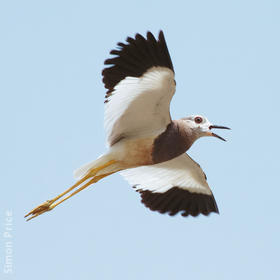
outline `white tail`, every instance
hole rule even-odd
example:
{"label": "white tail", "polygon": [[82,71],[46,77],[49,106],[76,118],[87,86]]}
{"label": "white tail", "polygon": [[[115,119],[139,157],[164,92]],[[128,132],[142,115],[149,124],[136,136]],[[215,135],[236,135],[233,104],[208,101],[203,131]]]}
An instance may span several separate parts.
{"label": "white tail", "polygon": [[78,180],[84,177],[88,172],[90,170],[106,163],[109,159],[105,159],[105,155],[101,155],[95,160],[85,164],[79,168],[75,170],[74,171],[74,178]]}
{"label": "white tail", "polygon": [[[108,162],[112,160],[114,160],[111,154],[105,154],[103,155],[102,155],[95,160],[84,165],[74,171],[74,178],[78,180],[82,179],[90,170],[97,168],[104,165]],[[119,162],[117,162],[110,165],[99,171],[98,171],[96,175],[101,175],[107,173],[116,172],[120,170],[121,169],[118,163]]]}

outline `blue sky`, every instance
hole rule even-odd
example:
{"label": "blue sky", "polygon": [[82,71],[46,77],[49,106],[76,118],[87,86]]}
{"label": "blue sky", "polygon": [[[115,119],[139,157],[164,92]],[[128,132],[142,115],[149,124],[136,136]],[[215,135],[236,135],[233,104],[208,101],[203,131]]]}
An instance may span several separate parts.
{"label": "blue sky", "polygon": [[[0,198],[1,238],[0,255],[1,279],[23,280],[92,279],[275,279],[279,276],[279,196],[279,142],[280,38],[279,1],[145,1],[0,1],[0,25],[1,159],[1,194]],[[177,91],[170,108],[174,119],[193,114],[202,114],[214,123],[231,127],[232,131],[220,134],[229,140],[225,143],[214,138],[207,138],[196,141],[189,153],[203,167],[219,207],[220,215],[194,218],[171,217],[152,212],[142,205],[138,194],[117,174],[107,178],[48,213],[26,224],[23,216],[27,211],[61,192],[74,183],[73,170],[105,152],[103,124],[103,99],[105,92],[101,79],[102,64],[116,43],[137,32],[144,33],[149,30],[157,34],[161,28],[164,32],[176,72]],[[12,274],[4,273],[5,257],[9,253],[12,258]],[[11,227],[7,219],[7,211],[12,213]],[[4,236],[8,232],[12,237]]]}

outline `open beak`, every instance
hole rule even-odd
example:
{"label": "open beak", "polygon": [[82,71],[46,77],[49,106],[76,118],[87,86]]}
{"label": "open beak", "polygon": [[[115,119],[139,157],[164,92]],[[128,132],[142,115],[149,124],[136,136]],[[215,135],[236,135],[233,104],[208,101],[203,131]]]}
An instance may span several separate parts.
{"label": "open beak", "polygon": [[[223,126],[214,125],[210,125],[209,128],[210,130],[214,128],[219,129],[230,129],[230,128]],[[209,136],[213,136],[220,139],[224,141],[226,141],[225,139],[218,135],[214,133],[209,131]]]}

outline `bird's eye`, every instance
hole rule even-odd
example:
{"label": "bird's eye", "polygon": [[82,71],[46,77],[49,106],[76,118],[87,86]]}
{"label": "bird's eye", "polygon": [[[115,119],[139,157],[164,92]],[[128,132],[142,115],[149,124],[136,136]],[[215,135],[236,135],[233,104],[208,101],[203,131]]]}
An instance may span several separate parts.
{"label": "bird's eye", "polygon": [[195,123],[199,124],[202,123],[203,120],[202,117],[197,116],[196,118],[195,116],[195,120],[194,118]]}

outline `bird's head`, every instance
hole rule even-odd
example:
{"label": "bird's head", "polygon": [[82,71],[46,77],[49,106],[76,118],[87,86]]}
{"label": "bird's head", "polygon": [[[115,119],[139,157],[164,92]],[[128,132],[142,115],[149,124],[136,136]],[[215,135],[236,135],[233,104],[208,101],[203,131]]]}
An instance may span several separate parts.
{"label": "bird's head", "polygon": [[212,129],[231,129],[229,128],[224,126],[214,125],[211,123],[210,123],[208,119],[200,115],[194,115],[189,117],[183,118],[183,120],[188,126],[192,131],[196,137],[196,139],[197,139],[204,136],[213,136],[218,138],[224,141],[226,141],[225,139],[218,135],[213,132],[212,133]]}

